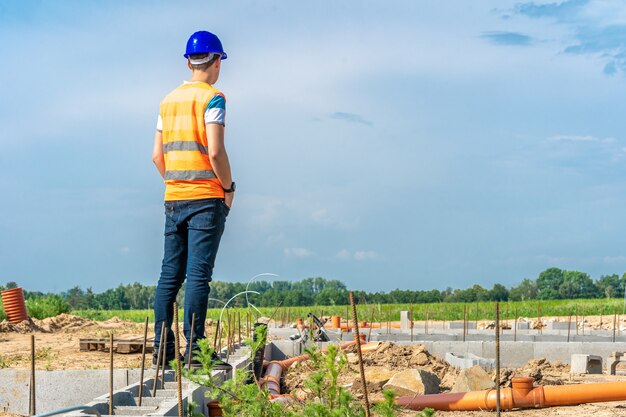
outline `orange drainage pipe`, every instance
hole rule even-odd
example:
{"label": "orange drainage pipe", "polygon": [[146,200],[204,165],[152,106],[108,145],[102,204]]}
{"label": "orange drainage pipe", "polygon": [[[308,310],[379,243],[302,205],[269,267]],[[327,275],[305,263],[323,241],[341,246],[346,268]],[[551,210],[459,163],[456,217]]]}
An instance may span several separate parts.
{"label": "orange drainage pipe", "polygon": [[[297,362],[307,360],[311,357],[307,354],[297,356],[281,361],[272,361],[267,364],[264,375],[259,382],[262,387],[266,387],[269,391],[271,395],[280,396],[280,380],[282,373],[288,369],[292,365]],[[368,351],[376,349],[380,344],[380,342],[362,343],[362,351]],[[351,341],[338,346],[342,350],[356,344],[356,341]],[[361,335],[363,340],[365,335]]]}
{"label": "orange drainage pipe", "polygon": [[8,321],[12,323],[19,323],[28,319],[28,317],[22,288],[11,289],[2,291],[1,295],[4,309],[7,315]]}
{"label": "orange drainage pipe", "polygon": [[[616,401],[626,400],[626,382],[603,383],[557,386],[541,386],[533,387],[534,379],[529,377],[512,378],[512,388],[500,388],[500,407],[503,411],[518,408],[537,408],[566,405],[574,405],[586,403]],[[488,390],[463,393],[436,394],[417,396],[398,397],[395,402],[401,406],[413,410],[421,410],[427,407],[443,411],[465,411],[496,410],[496,390]]]}

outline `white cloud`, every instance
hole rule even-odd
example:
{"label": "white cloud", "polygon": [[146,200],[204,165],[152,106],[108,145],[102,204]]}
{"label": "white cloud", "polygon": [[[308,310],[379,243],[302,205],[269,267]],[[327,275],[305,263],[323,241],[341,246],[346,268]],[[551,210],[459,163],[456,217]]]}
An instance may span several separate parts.
{"label": "white cloud", "polygon": [[338,229],[344,230],[349,229],[353,229],[357,227],[359,223],[359,217],[354,217],[349,219],[343,218],[335,213],[330,213],[326,208],[322,208],[316,210],[311,213],[311,217],[315,222],[324,226],[331,227]]}
{"label": "white cloud", "polygon": [[358,261],[362,261],[377,260],[381,259],[381,255],[378,253],[374,251],[356,251],[354,254],[354,259]]}
{"label": "white cloud", "polygon": [[343,249],[336,254],[336,258],[342,260],[347,260],[351,259],[352,255],[348,250],[344,249]]}
{"label": "white cloud", "polygon": [[299,258],[307,258],[311,257],[315,255],[315,253],[309,249],[303,248],[293,247],[295,248],[285,248],[283,252],[284,252],[285,256]]}
{"label": "white cloud", "polygon": [[361,250],[353,252],[353,253],[345,249],[340,250],[335,256],[337,259],[346,261],[349,260],[353,260],[358,262],[369,261],[375,261],[383,259],[382,255],[377,252],[373,251],[367,251]]}
{"label": "white cloud", "polygon": [[548,140],[552,141],[561,142],[588,143],[592,143],[611,144],[615,142],[615,138],[611,137],[602,138],[594,136],[588,135],[556,135],[548,138]]}
{"label": "white cloud", "polygon": [[626,262],[626,256],[620,256],[605,256],[603,259],[604,262],[608,264],[621,264],[625,262]]}

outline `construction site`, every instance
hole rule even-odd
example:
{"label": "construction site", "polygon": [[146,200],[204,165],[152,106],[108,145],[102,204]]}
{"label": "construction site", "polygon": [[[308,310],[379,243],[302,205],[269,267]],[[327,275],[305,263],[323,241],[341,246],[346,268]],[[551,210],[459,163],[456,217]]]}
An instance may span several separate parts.
{"label": "construction site", "polygon": [[[400,311],[400,321],[370,322],[337,316],[317,317],[313,314],[290,321],[263,316],[253,320],[233,310],[232,316],[227,309],[224,327],[210,320],[205,323],[208,341],[232,367],[233,371],[213,371],[214,380],[225,382],[235,377],[238,371],[253,370],[255,377],[252,383],[269,392],[271,399],[285,404],[316,401],[307,384],[317,370],[305,350],[314,346],[324,353],[334,344],[346,362],[335,382],[366,407],[384,401],[384,390],[394,391],[398,415],[415,415],[416,411],[431,408],[439,415],[491,416],[501,411],[515,410],[517,416],[613,416],[626,415],[626,337],[622,318],[589,316],[572,321],[571,317],[518,318],[514,320],[438,321],[413,320],[409,311]],[[150,369],[149,359],[153,352],[151,323],[135,323],[114,318],[106,321],[94,321],[67,314],[41,320],[29,318],[0,322],[0,407],[2,417],[57,414],[76,416],[97,414],[123,416],[186,415],[188,403],[204,416],[222,415],[214,400],[207,398],[207,387],[177,376],[176,370]],[[266,328],[268,333],[262,350],[253,352],[245,342],[259,325]],[[181,344],[182,324],[176,342]]]}

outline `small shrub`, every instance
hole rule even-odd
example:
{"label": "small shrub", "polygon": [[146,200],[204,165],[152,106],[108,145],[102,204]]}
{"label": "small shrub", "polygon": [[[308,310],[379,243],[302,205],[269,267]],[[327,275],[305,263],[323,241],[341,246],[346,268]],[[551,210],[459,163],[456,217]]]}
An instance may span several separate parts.
{"label": "small shrub", "polygon": [[0,354],[0,369],[8,368],[10,366],[11,362],[11,361]]}
{"label": "small shrub", "polygon": [[4,310],[3,305],[1,299],[0,301],[0,321],[6,320],[7,318],[7,316]]}
{"label": "small shrub", "polygon": [[38,319],[42,319],[56,316],[63,313],[69,313],[71,309],[70,305],[66,302],[64,298],[55,294],[50,294],[40,298],[34,298],[27,300],[26,304],[29,316]]}

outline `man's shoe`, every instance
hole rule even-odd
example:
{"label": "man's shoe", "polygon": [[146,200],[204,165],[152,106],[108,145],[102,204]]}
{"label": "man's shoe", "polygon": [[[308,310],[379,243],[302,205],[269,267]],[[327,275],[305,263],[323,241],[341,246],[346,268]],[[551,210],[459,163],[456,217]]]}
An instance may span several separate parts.
{"label": "man's shoe", "polygon": [[191,363],[190,361],[189,363],[189,356],[185,354],[185,358],[184,367],[190,369],[196,370],[198,369],[202,369],[202,363],[195,359],[195,354],[192,353]]}
{"label": "man's shoe", "polygon": [[212,361],[212,365],[214,370],[218,370],[231,371],[232,369],[232,365],[222,360],[216,353],[217,352],[213,352],[211,357]]}
{"label": "man's shoe", "polygon": [[[169,370],[173,368],[170,367],[170,362],[176,358],[172,356],[170,357],[166,357],[166,359],[165,370]],[[152,369],[157,369],[157,356],[153,355],[152,358]],[[184,361],[184,359],[182,355],[180,357],[181,365]],[[158,366],[160,370],[162,365],[162,360],[161,358],[161,362]]]}

